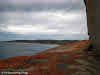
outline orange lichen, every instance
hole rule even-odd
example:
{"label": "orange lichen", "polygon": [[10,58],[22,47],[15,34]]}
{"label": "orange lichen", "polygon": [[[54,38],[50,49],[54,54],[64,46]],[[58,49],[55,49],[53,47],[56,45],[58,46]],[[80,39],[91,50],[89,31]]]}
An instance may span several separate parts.
{"label": "orange lichen", "polygon": [[[61,75],[62,72],[63,75],[67,75],[66,74],[61,68],[57,68],[57,66],[55,65],[60,64],[71,65],[71,64],[75,65],[79,65],[79,63],[74,60],[79,59],[88,60],[87,57],[89,55],[86,55],[85,51],[87,48],[88,45],[89,47],[89,41],[83,40],[85,41],[79,41],[72,43],[66,44],[68,45],[60,46],[55,48],[49,49],[45,51],[41,52],[31,56],[19,56],[11,58],[5,59],[0,61],[0,69],[7,69],[9,65],[9,67],[14,67],[19,66],[17,67],[23,66],[25,71],[29,71],[29,70],[26,69],[31,69],[30,71],[32,72],[28,72],[29,74],[27,75],[45,75],[46,73],[50,73],[50,75]],[[45,66],[49,67],[47,69],[43,69],[44,65]],[[68,71],[73,71],[73,72],[77,70],[76,68],[76,70],[74,69]],[[36,69],[32,70],[34,69],[30,67],[34,67]],[[25,63],[28,62],[30,63]],[[66,68],[65,70],[67,71]],[[45,60],[47,61],[44,61]]]}

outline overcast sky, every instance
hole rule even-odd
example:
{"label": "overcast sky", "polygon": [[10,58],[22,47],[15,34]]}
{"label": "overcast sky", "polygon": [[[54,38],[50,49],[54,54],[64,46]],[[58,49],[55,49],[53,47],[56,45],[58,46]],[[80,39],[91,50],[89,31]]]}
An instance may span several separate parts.
{"label": "overcast sky", "polygon": [[13,40],[17,39],[35,40],[41,39],[45,40],[49,39],[47,40],[87,40],[88,38],[87,24],[86,17],[86,9],[83,0],[0,0],[0,40]]}

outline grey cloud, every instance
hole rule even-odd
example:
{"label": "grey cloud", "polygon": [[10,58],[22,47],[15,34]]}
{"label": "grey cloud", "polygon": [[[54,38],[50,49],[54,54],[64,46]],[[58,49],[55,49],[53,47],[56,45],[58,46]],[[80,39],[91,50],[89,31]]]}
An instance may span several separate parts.
{"label": "grey cloud", "polygon": [[47,11],[51,9],[52,10],[69,10],[69,8],[72,9],[76,10],[80,10],[80,9],[84,8],[84,7],[80,1],[81,0],[41,0],[43,1],[39,0],[33,0],[27,1],[29,0],[2,0],[4,1],[0,1],[0,11],[28,11],[26,12],[35,11]]}
{"label": "grey cloud", "polygon": [[[9,35],[9,37],[7,38],[11,39],[15,38],[16,39],[25,39],[30,38],[31,40],[34,36],[34,39],[69,39],[67,40],[76,39],[87,39],[87,32],[86,19],[85,10],[85,6],[81,0],[0,0],[0,31],[2,35],[2,37],[0,37],[1,38],[5,37],[5,36]],[[35,33],[33,30],[33,33],[25,35],[26,34],[20,34],[19,36],[18,32],[17,34],[18,30],[17,31],[13,29],[16,25],[18,27],[15,29],[22,29],[21,32],[23,31],[27,32],[27,29],[30,30],[31,33],[32,31],[31,25],[32,26],[34,30],[35,25],[36,27],[37,25],[36,29],[38,29],[37,27],[41,26],[44,27],[45,32],[46,31],[53,30],[58,30],[58,31],[54,33],[55,32],[41,33]],[[10,27],[13,26],[11,29],[11,33],[9,28],[7,31],[8,26],[9,27]],[[29,25],[29,29],[27,28]],[[26,29],[23,29],[24,27]],[[80,29],[77,29],[78,28]],[[74,33],[75,32],[77,33]],[[6,35],[3,35],[4,34]]]}
{"label": "grey cloud", "polygon": [[[82,18],[80,14],[81,13],[79,12],[72,12],[74,13],[70,12],[62,11],[58,12],[57,10],[57,13],[50,11],[46,12],[1,12],[0,15],[0,24],[6,24],[4,25],[8,24],[7,25],[13,24],[11,25],[43,25],[48,26],[52,28],[53,27],[59,27],[59,25],[62,25],[63,27],[67,24],[84,24],[85,22],[85,17]],[[59,17],[59,14],[61,14],[61,17]],[[83,12],[85,11],[81,12],[83,15],[84,13]],[[75,17],[76,18],[73,17],[74,15]],[[70,15],[67,15],[68,14]]]}

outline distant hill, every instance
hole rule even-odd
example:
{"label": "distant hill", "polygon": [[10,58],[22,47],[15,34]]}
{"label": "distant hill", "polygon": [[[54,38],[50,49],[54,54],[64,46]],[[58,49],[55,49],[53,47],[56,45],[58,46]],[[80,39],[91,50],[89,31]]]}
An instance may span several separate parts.
{"label": "distant hill", "polygon": [[20,42],[25,43],[38,43],[51,44],[59,44],[63,45],[69,43],[70,42],[74,42],[76,40],[13,40],[11,41],[6,41],[9,42],[18,42],[22,43]]}

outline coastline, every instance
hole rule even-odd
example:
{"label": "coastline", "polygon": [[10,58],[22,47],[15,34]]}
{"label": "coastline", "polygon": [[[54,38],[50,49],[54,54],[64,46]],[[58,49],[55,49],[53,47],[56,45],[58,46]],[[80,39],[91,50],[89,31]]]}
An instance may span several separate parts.
{"label": "coastline", "polygon": [[[45,51],[43,51],[32,56],[20,56],[7,59],[3,60],[0,61],[0,69],[4,69],[8,70],[6,69],[11,68],[10,70],[12,70],[13,68],[13,71],[26,71],[33,72],[33,68],[37,69],[35,68],[38,67],[38,70],[35,72],[39,72],[42,66],[46,65],[47,64],[48,64],[48,68],[51,72],[52,68],[54,71],[56,67],[52,67],[54,66],[53,65],[55,66],[57,63],[62,62],[68,64],[68,63],[71,64],[71,63],[74,64],[75,62],[71,60],[73,60],[77,58],[84,59],[87,61],[88,60],[87,57],[88,57],[87,54],[87,49],[90,43],[89,41],[85,40],[83,41],[79,41],[75,42],[60,46],[58,46],[55,48],[51,48]],[[64,59],[61,57],[69,57],[67,56],[72,56],[71,57],[70,60],[66,62],[60,60]],[[25,69],[21,69],[22,65],[24,68]],[[15,66],[15,68],[21,68],[19,69],[14,69]],[[76,55],[74,56],[71,55]],[[41,64],[38,64],[39,63]]]}

